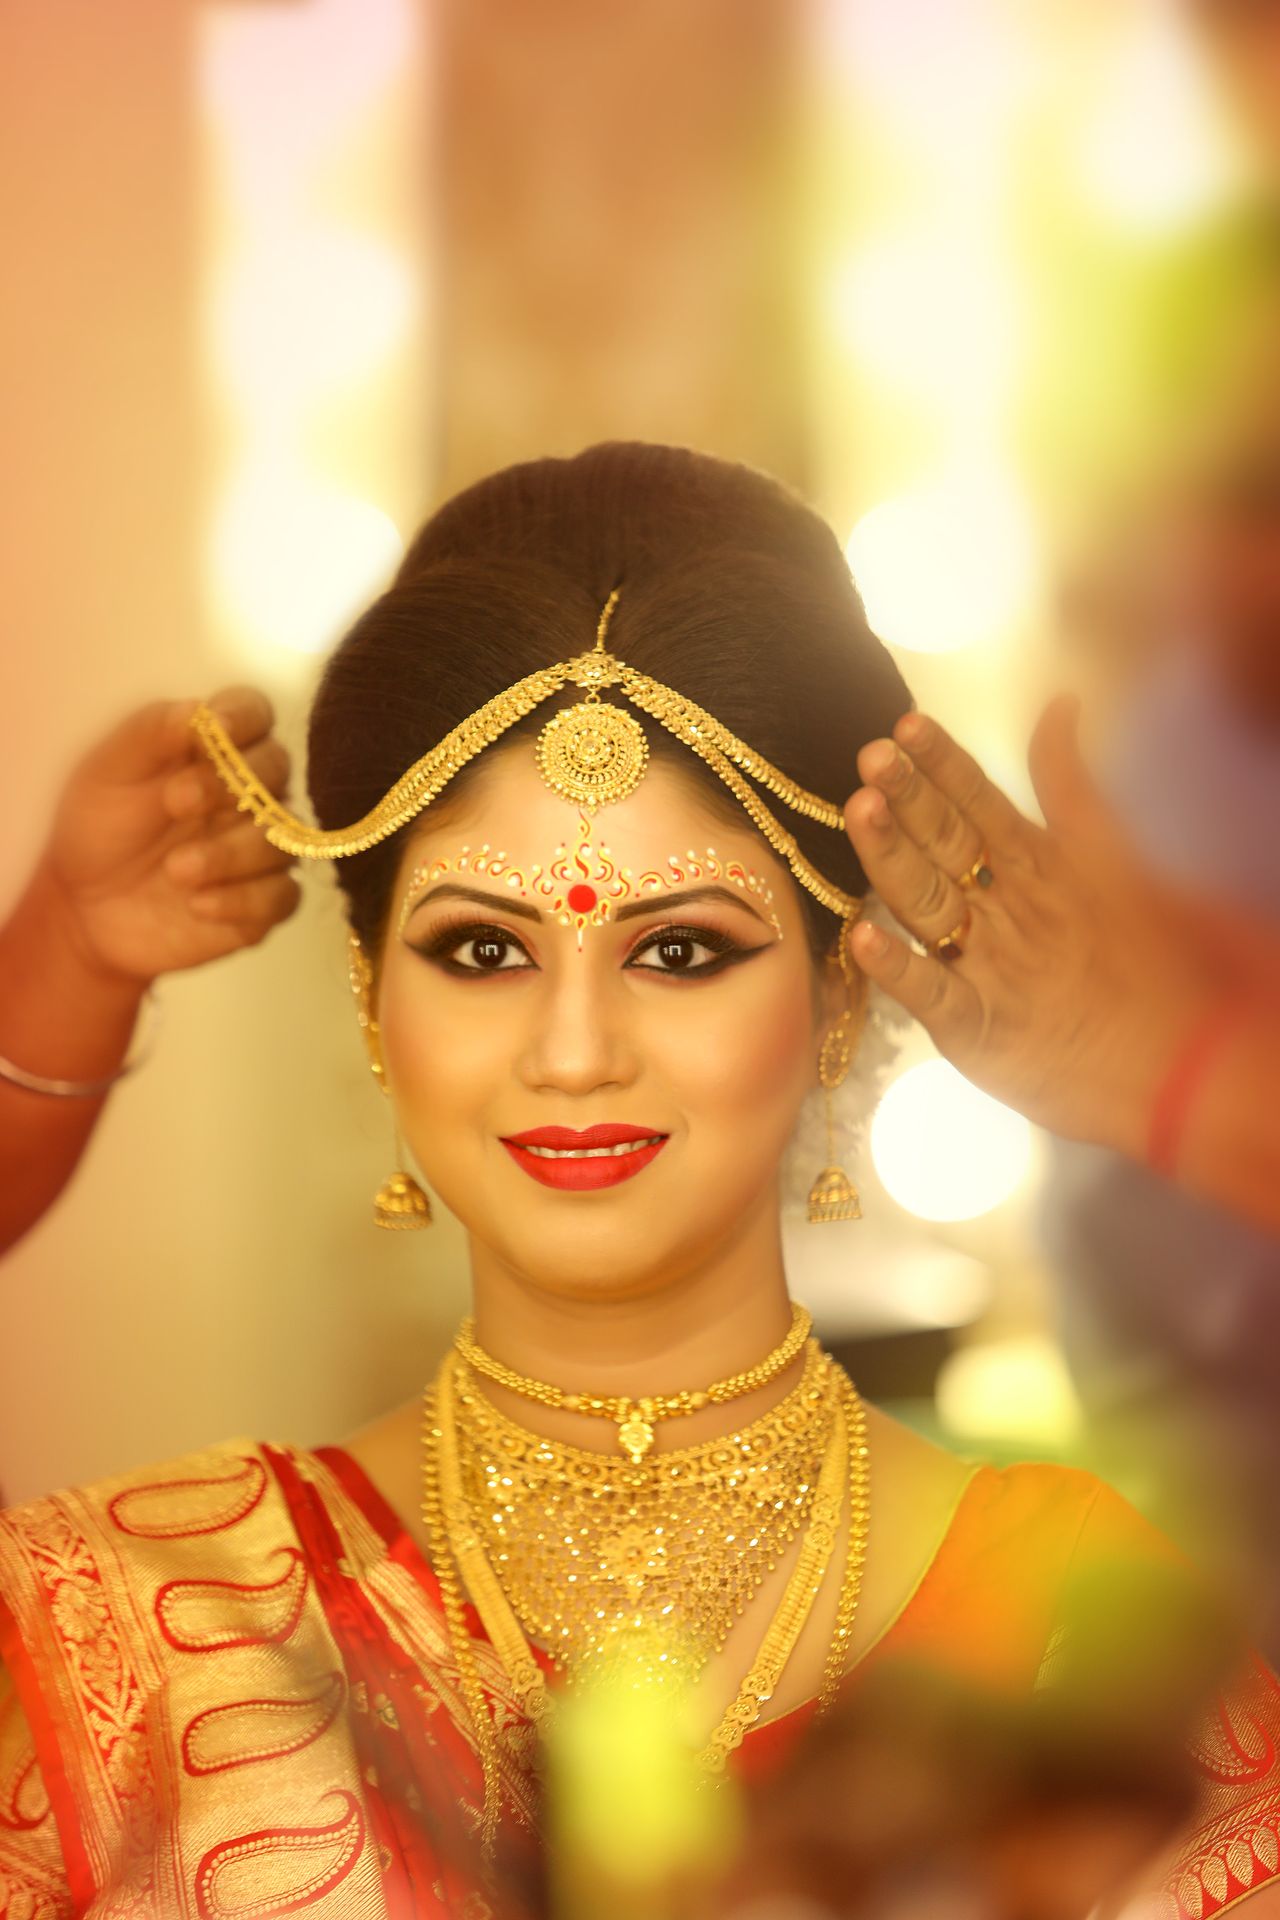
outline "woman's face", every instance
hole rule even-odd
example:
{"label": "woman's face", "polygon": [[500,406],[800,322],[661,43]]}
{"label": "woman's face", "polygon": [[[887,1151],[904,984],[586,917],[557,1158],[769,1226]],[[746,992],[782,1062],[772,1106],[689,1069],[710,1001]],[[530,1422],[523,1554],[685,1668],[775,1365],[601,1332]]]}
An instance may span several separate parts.
{"label": "woman's face", "polygon": [[426,813],[401,862],[379,974],[378,1007],[387,1077],[400,1128],[428,1181],[489,1257],[529,1284],[568,1296],[635,1296],[666,1286],[728,1248],[767,1212],[776,1215],[778,1164],[815,1071],[820,1035],[843,1001],[838,969],[818,989],[795,882],[748,823],[728,827],[677,768],[656,760],[628,799],[600,810],[592,822],[544,785],[528,742],[493,753],[457,805]]}

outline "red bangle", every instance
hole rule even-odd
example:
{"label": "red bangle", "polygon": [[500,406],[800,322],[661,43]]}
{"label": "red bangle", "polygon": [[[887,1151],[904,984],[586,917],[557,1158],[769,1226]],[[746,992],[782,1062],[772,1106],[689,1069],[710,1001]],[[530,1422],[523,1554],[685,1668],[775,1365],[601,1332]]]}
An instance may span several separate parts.
{"label": "red bangle", "polygon": [[1151,1169],[1167,1177],[1175,1176],[1181,1143],[1192,1104],[1218,1049],[1242,1016],[1242,1005],[1239,997],[1215,1003],[1195,1026],[1175,1056],[1156,1094],[1148,1127],[1146,1160]]}

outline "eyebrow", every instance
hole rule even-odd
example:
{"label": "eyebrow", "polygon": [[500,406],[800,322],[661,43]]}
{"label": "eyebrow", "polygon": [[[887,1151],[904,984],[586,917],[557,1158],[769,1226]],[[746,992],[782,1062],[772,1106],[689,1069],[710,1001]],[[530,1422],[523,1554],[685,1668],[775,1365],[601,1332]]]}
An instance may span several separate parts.
{"label": "eyebrow", "polygon": [[447,899],[461,899],[493,907],[500,904],[505,912],[536,922],[542,921],[542,914],[538,909],[503,894],[450,882],[426,887],[407,911],[412,911],[428,900]]}
{"label": "eyebrow", "polygon": [[636,917],[674,903],[685,904],[703,900],[717,899],[741,907],[765,924],[763,918],[739,890],[714,884],[707,884],[691,888],[669,891],[640,898],[619,905],[613,913],[613,918],[619,921]]}
{"label": "eyebrow", "polygon": [[[744,909],[764,925],[768,924],[738,889],[712,884],[674,891],[664,891],[626,902],[613,909],[611,918],[621,921],[657,911],[669,910],[673,904],[686,904],[704,900],[719,900]],[[512,898],[506,894],[446,882],[427,888],[412,905],[410,912],[428,900],[457,899],[475,902],[492,908],[500,906],[504,912],[535,922],[542,922],[543,916],[539,909]]]}

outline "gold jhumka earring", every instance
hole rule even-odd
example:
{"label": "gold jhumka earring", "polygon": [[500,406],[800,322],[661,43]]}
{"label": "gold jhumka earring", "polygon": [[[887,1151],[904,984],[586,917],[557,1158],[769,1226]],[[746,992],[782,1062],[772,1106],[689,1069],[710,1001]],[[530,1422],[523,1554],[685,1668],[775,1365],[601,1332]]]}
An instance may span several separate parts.
{"label": "gold jhumka earring", "polygon": [[809,1192],[807,1204],[808,1221],[814,1224],[861,1219],[862,1212],[858,1190],[838,1161],[835,1140],[833,1095],[847,1077],[865,1018],[867,987],[866,976],[854,970],[848,953],[847,936],[852,917],[841,924],[838,958],[851,1004],[846,1004],[836,1023],[825,1036],[819,1053],[818,1074],[824,1097],[827,1144],[827,1162],[816,1177]]}
{"label": "gold jhumka earring", "polygon": [[[379,1188],[374,1198],[374,1217],[376,1226],[391,1230],[419,1230],[431,1225],[432,1216],[429,1199],[423,1189],[403,1165],[404,1156],[398,1130],[393,1124],[396,1167]],[[357,933],[351,930],[348,940],[349,980],[356,1003],[358,1021],[365,1039],[371,1071],[384,1094],[388,1092],[381,1050],[380,1029],[372,1010],[373,969]]]}

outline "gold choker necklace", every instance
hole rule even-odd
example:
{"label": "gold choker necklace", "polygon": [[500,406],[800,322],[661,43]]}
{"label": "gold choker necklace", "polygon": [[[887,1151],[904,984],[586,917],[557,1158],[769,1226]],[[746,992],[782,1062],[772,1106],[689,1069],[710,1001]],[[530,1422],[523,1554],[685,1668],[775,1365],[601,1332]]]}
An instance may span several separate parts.
{"label": "gold choker necklace", "polygon": [[634,1465],[644,1460],[653,1446],[655,1422],[693,1413],[709,1405],[727,1403],[768,1384],[796,1359],[810,1334],[813,1320],[807,1309],[793,1303],[791,1328],[783,1341],[756,1366],[711,1384],[707,1389],[633,1399],[627,1396],[597,1396],[564,1390],[552,1384],[524,1376],[495,1359],[475,1342],[473,1318],[464,1320],[454,1341],[458,1352],[472,1369],[515,1393],[552,1408],[605,1418],[617,1423],[619,1443]]}

